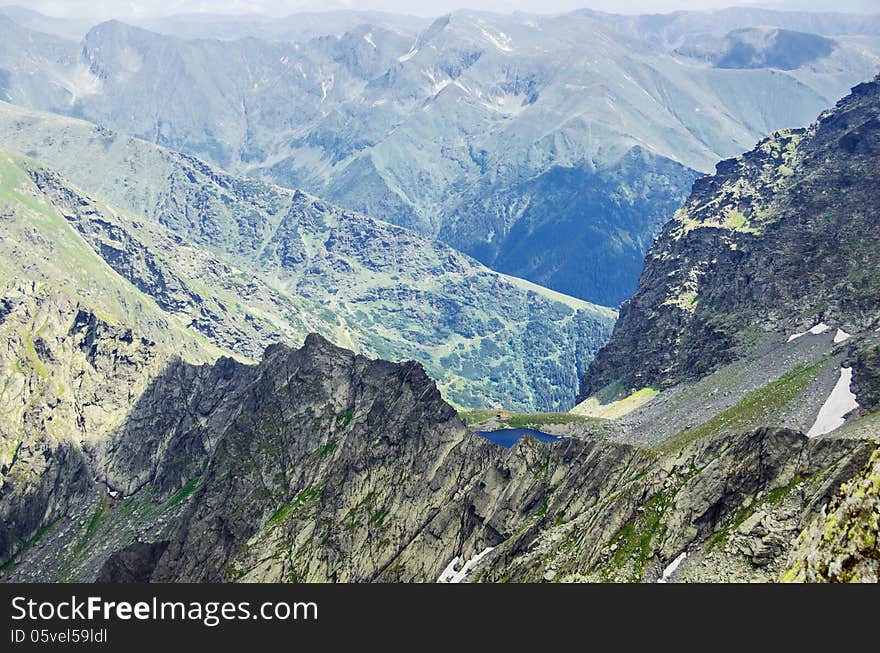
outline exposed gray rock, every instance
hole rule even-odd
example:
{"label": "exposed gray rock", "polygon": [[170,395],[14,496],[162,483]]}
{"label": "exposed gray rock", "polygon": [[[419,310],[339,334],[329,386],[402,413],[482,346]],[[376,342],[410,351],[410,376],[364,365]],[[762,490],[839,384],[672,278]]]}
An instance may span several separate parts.
{"label": "exposed gray rock", "polygon": [[880,219],[875,190],[880,158],[880,77],[858,86],[807,130],[778,132],[741,157],[720,162],[715,175],[698,180],[687,203],[676,213],[647,255],[637,292],[622,308],[613,338],[591,365],[581,388],[584,398],[615,382],[634,389],[695,380],[750,351],[750,342],[763,330],[787,335],[802,332],[822,321],[853,334],[876,328],[880,314],[880,258],[877,254],[876,227]]}

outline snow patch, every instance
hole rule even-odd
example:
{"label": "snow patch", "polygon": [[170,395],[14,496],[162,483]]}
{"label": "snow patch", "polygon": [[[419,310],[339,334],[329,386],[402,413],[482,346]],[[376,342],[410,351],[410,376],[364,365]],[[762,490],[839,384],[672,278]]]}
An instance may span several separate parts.
{"label": "snow patch", "polygon": [[523,96],[508,93],[504,94],[492,95],[488,97],[489,102],[480,102],[483,107],[492,111],[507,115],[517,115],[529,106],[525,103]]}
{"label": "snow patch", "polygon": [[844,341],[850,338],[851,334],[848,333],[839,328],[838,328],[834,337],[833,342],[836,344]]}
{"label": "snow patch", "polygon": [[448,80],[441,80],[433,85],[431,91],[431,95],[435,96],[448,86],[451,82]]}
{"label": "snow patch", "polygon": [[505,52],[512,52],[513,50],[511,46],[511,39],[503,32],[499,32],[497,36],[492,34],[484,28],[480,26],[480,30],[485,38],[500,51]]}
{"label": "snow patch", "polygon": [[333,89],[334,79],[334,75],[331,75],[329,80],[321,80],[322,99],[322,103],[326,99],[329,90]]}
{"label": "snow patch", "polygon": [[413,47],[409,52],[402,56],[398,58],[398,61],[402,63],[407,61],[413,58],[418,52],[417,48]]}
{"label": "snow patch", "polygon": [[442,583],[461,583],[478,563],[495,548],[493,547],[486,547],[482,552],[476,555],[465,563],[459,571],[457,568],[461,561],[461,558],[457,556],[450,562],[441,574],[437,582]]}
{"label": "snow patch", "polygon": [[375,49],[377,47],[375,43],[372,38],[372,32],[369,32],[363,36],[363,39],[371,46]]}
{"label": "snow patch", "polygon": [[669,579],[677,570],[680,565],[687,557],[687,552],[683,552],[673,560],[664,570],[661,577],[655,582],[660,583],[667,583]]}
{"label": "snow patch", "polygon": [[845,423],[844,415],[859,407],[855,396],[850,389],[850,385],[852,378],[852,367],[842,367],[838,381],[820,409],[815,422],[807,433],[807,437],[814,437],[828,433],[835,430]]}
{"label": "snow patch", "polygon": [[807,331],[791,335],[786,342],[791,342],[807,334],[818,335],[828,331],[831,328],[823,322],[821,322],[811,328]]}

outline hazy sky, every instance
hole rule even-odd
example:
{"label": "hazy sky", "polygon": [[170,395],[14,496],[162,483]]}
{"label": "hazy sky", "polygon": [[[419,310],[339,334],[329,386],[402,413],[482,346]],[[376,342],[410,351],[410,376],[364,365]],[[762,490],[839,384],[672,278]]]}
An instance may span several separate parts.
{"label": "hazy sky", "polygon": [[518,10],[536,13],[557,13],[584,7],[621,13],[642,13],[665,12],[681,9],[707,9],[734,6],[758,6],[783,9],[803,10],[880,12],[880,0],[429,0],[425,1],[399,0],[184,0],[0,0],[0,4],[18,4],[50,15],[69,17],[140,17],[194,12],[239,14],[253,12],[280,15],[284,15],[304,10],[339,9],[373,9],[432,16],[460,8],[480,9],[505,13]]}

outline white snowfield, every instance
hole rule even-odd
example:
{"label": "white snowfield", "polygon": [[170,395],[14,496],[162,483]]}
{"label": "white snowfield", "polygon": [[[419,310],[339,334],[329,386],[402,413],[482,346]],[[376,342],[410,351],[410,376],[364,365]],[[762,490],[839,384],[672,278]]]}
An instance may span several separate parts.
{"label": "white snowfield", "polygon": [[820,409],[815,422],[807,433],[807,437],[814,437],[828,433],[843,425],[845,421],[844,416],[851,411],[859,407],[856,398],[849,388],[852,378],[852,367],[843,367],[837,382],[823,405]]}
{"label": "white snowfield", "polygon": [[820,322],[807,331],[791,335],[786,342],[791,342],[807,334],[818,335],[830,330],[829,326],[822,322]]}
{"label": "white snowfield", "polygon": [[457,556],[450,562],[441,574],[437,581],[440,583],[461,583],[479,562],[495,548],[493,547],[487,547],[480,553],[469,560],[462,566],[460,570],[456,569],[461,562],[461,558]]}
{"label": "white snowfield", "polygon": [[839,328],[838,328],[833,341],[836,344],[844,341],[850,338],[852,334],[850,334]]}
{"label": "white snowfield", "polygon": [[661,577],[655,582],[660,583],[667,583],[669,579],[675,572],[681,564],[687,557],[687,552],[683,552],[673,560],[664,570]]}

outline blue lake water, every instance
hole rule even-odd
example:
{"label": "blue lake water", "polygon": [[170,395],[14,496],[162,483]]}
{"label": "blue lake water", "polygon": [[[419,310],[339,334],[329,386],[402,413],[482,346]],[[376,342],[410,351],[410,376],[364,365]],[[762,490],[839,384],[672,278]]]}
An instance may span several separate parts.
{"label": "blue lake water", "polygon": [[542,442],[548,443],[560,441],[568,438],[565,436],[557,436],[548,434],[537,430],[526,428],[514,428],[510,429],[503,429],[491,431],[475,431],[476,435],[482,437],[506,448],[510,448],[521,438],[527,434]]}

